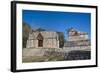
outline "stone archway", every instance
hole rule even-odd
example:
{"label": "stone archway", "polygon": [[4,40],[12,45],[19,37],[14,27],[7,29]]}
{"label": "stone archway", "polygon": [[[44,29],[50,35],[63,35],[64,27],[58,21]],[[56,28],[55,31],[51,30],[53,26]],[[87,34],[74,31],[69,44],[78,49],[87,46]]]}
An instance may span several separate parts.
{"label": "stone archway", "polygon": [[38,47],[43,47],[43,37],[40,32],[37,37],[38,41]]}

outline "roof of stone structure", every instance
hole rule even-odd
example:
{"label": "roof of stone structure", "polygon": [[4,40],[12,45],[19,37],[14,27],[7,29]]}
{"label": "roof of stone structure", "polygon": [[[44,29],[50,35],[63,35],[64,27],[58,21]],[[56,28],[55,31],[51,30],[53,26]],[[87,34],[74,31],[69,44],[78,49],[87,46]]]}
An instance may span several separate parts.
{"label": "roof of stone structure", "polygon": [[32,31],[34,32],[29,34],[29,39],[37,39],[38,35],[41,34],[44,39],[47,38],[58,38],[59,36],[60,35],[56,32],[50,31]]}
{"label": "roof of stone structure", "polygon": [[75,32],[75,34],[82,35],[88,34],[86,32],[82,32],[75,29],[76,28],[71,28],[67,31],[70,32]]}
{"label": "roof of stone structure", "polygon": [[43,37],[41,33],[39,33],[37,37],[38,40],[43,40]]}

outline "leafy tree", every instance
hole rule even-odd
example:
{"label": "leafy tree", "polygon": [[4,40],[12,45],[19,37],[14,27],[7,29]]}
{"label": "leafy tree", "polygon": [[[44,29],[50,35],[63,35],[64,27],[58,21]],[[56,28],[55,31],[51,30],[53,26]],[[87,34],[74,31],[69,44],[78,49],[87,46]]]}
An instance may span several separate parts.
{"label": "leafy tree", "polygon": [[46,30],[42,28],[38,28],[37,31],[46,31]]}
{"label": "leafy tree", "polygon": [[28,40],[29,33],[31,30],[31,28],[27,23],[23,22],[23,28],[22,26],[23,30],[22,28],[23,37],[22,35],[23,41],[23,48],[26,48],[27,38]]}

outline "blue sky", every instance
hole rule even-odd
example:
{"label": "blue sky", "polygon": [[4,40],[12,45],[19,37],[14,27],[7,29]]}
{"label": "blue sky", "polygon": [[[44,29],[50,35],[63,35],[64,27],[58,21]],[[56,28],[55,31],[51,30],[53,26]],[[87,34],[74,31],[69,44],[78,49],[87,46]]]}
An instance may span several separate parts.
{"label": "blue sky", "polygon": [[23,14],[22,18],[23,22],[24,22],[30,25],[33,29],[42,28],[47,30],[48,31],[54,31],[63,32],[66,39],[67,37],[67,31],[65,31],[72,27],[78,30],[83,32],[87,32],[89,35],[90,38],[91,30],[90,32],[91,28],[91,14],[89,13],[83,13],[69,12],[57,12],[53,11],[55,12],[51,11],[43,11],[29,10],[23,10]]}

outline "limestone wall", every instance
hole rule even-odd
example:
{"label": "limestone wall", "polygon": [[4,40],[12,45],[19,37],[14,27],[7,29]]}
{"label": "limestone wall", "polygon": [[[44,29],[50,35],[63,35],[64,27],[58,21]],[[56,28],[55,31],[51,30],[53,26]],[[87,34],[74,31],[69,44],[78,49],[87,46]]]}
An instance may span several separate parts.
{"label": "limestone wall", "polygon": [[43,43],[44,41],[43,46],[45,48],[59,48],[59,41],[58,41],[55,39],[44,39]]}
{"label": "limestone wall", "polygon": [[38,40],[27,40],[27,44],[26,48],[37,48],[38,46]]}
{"label": "limestone wall", "polygon": [[73,46],[75,47],[71,46],[73,47],[69,46],[71,47],[63,47],[63,49],[65,52],[74,51],[80,50],[83,51],[91,51],[91,46]]}
{"label": "limestone wall", "polygon": [[22,56],[25,57],[39,56],[42,56],[48,53],[49,52],[50,53],[54,52],[52,53],[62,53],[60,54],[69,53],[71,51],[91,51],[91,47],[89,46],[73,46],[75,47],[70,47],[56,48],[51,48],[53,49],[47,48],[41,48],[43,49],[39,48],[26,48],[22,50]]}
{"label": "limestone wall", "polygon": [[[55,39],[44,39],[43,42],[43,48],[59,48],[59,41]],[[39,48],[38,45],[38,40],[27,40],[27,44],[26,48]]]}
{"label": "limestone wall", "polygon": [[29,37],[27,41],[26,48],[41,48],[39,47],[38,46],[38,41],[37,37],[39,33],[41,33],[41,34],[43,37],[43,48],[59,48],[59,39],[57,38],[59,38],[57,33],[56,32],[52,32],[42,31],[43,32],[34,32],[29,34]]}
{"label": "limestone wall", "polygon": [[42,49],[34,49],[36,48],[32,49],[34,48],[26,49],[28,48],[22,50],[22,56],[25,57],[36,56],[40,56],[44,55],[44,52],[46,52]]}

